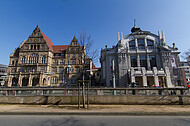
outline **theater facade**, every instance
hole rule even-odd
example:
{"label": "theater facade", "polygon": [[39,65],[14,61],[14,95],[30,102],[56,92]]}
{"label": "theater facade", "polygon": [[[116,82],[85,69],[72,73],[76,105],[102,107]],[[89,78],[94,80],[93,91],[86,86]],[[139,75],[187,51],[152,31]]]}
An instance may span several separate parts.
{"label": "theater facade", "polygon": [[[134,26],[131,30],[131,33],[125,36],[124,37],[122,32],[121,35],[118,32],[118,41],[116,45],[110,48],[109,49],[106,45],[104,49],[101,49],[101,56],[100,60],[101,64],[101,82],[107,86],[112,86],[113,78],[115,78],[116,86],[120,87],[124,87],[132,83],[136,83],[140,87],[160,87],[158,86],[167,87],[174,87],[183,85],[183,77],[181,69],[179,69],[180,63],[179,55],[180,53],[174,42],[172,46],[167,45],[165,38],[164,31],[162,31],[162,37],[160,31],[158,31],[158,35],[152,33],[148,31],[142,31],[134,22]],[[112,68],[114,60],[114,71]],[[113,77],[113,72],[115,73],[115,77]]]}

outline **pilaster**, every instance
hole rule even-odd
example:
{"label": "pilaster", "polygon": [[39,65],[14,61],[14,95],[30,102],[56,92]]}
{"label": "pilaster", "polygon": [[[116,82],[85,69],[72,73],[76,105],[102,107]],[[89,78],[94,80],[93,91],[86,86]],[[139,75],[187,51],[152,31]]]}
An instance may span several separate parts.
{"label": "pilaster", "polygon": [[28,87],[32,87],[32,77],[30,73],[29,78]]}
{"label": "pilaster", "polygon": [[173,86],[171,82],[171,79],[169,69],[168,67],[165,67],[166,79],[166,84],[168,88],[174,87]]}

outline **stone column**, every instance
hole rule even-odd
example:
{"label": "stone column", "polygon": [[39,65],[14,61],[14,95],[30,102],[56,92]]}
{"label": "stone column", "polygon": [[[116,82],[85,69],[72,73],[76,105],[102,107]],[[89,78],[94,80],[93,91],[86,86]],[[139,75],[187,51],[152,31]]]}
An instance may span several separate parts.
{"label": "stone column", "polygon": [[131,71],[130,75],[131,73],[131,81],[132,83],[135,82],[134,69],[132,67]]}
{"label": "stone column", "polygon": [[40,73],[39,84],[39,86],[43,86],[43,75],[44,74]]}
{"label": "stone column", "polygon": [[144,39],[145,45],[145,50],[149,49],[148,48],[147,45],[147,41],[145,37]]}
{"label": "stone column", "polygon": [[159,82],[157,74],[155,77],[154,75],[154,80],[155,86],[159,86]]}
{"label": "stone column", "polygon": [[137,66],[140,67],[140,58],[138,53],[137,56]]}
{"label": "stone column", "polygon": [[166,79],[166,83],[168,88],[174,87],[173,86],[171,82],[171,79],[169,69],[168,67],[165,67]]}
{"label": "stone column", "polygon": [[142,78],[143,82],[143,86],[148,86],[147,83],[146,71],[145,67],[142,67],[142,71],[143,77]]}
{"label": "stone column", "polygon": [[155,86],[159,86],[159,82],[157,74],[157,68],[155,67],[153,67],[154,79]]}
{"label": "stone column", "polygon": [[148,53],[147,55],[147,66],[148,70],[151,70],[150,61]]}
{"label": "stone column", "polygon": [[22,86],[22,78],[20,74],[19,77],[18,83],[20,86],[21,88]]}
{"label": "stone column", "polygon": [[48,76],[47,79],[47,86],[51,86],[51,76]]}
{"label": "stone column", "polygon": [[29,76],[28,87],[32,87],[32,78],[31,73]]}
{"label": "stone column", "polygon": [[128,68],[131,68],[131,64],[130,55],[128,55]]}
{"label": "stone column", "polygon": [[11,87],[12,85],[12,81],[13,77],[9,77],[8,80],[8,85],[6,86]]}
{"label": "stone column", "polygon": [[137,39],[135,39],[135,43],[136,47],[135,45],[136,49],[138,48],[138,44]]}

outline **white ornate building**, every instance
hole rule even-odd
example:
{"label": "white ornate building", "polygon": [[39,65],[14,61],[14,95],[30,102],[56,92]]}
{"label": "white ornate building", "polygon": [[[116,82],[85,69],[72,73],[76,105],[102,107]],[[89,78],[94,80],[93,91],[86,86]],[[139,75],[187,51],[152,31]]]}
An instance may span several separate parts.
{"label": "white ornate building", "polygon": [[121,33],[121,39],[118,32],[118,41],[117,45],[110,48],[104,47],[106,48],[101,50],[101,56],[100,60],[102,68],[101,71],[101,82],[105,84],[105,86],[112,86],[112,79],[113,81],[112,72],[112,60],[114,60],[115,68],[115,72],[116,86],[126,86],[126,85],[134,82],[139,84],[140,87],[144,87],[148,86],[149,87],[154,86],[173,87],[179,85],[183,85],[182,77],[182,73],[180,69],[176,69],[180,66],[179,52],[174,43],[172,47],[167,45],[165,38],[164,31],[162,31],[162,38],[159,30],[157,35],[147,31],[142,31],[135,23],[134,26],[131,30],[132,33],[123,37],[123,33]]}

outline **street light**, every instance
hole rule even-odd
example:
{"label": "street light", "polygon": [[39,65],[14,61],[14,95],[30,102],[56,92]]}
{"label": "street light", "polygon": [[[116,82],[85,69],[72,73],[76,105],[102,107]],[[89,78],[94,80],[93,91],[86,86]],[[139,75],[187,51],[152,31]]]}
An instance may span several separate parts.
{"label": "street light", "polygon": [[71,65],[67,65],[67,69],[68,75],[67,83],[66,87],[67,87],[69,80],[69,70],[70,72],[69,68],[71,68]]}

